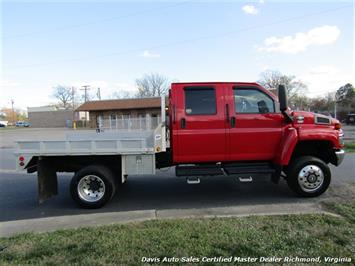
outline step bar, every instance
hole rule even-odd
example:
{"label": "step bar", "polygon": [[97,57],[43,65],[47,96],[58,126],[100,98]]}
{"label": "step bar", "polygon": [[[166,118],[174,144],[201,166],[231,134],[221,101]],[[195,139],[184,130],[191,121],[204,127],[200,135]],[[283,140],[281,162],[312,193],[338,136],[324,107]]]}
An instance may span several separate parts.
{"label": "step bar", "polygon": [[243,163],[223,164],[219,163],[215,164],[183,165],[176,166],[176,176],[187,176],[185,177],[194,176],[209,176],[222,175],[226,176],[235,175],[248,175],[248,179],[243,177],[243,182],[250,182],[249,174],[251,176],[254,174],[274,174],[276,171],[269,162],[259,162],[255,163]]}

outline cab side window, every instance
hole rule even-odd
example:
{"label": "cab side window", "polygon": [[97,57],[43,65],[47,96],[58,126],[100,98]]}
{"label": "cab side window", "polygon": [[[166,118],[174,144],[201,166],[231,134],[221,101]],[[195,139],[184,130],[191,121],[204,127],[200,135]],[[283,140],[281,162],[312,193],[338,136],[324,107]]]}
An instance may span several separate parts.
{"label": "cab side window", "polygon": [[206,87],[189,87],[184,89],[185,97],[185,113],[188,115],[211,115],[216,114],[216,96],[214,88]]}
{"label": "cab side window", "polygon": [[257,89],[253,88],[234,88],[234,93],[235,113],[249,113],[253,114],[258,113],[262,114],[265,113],[275,113],[275,108],[274,101],[267,95],[261,91]]}

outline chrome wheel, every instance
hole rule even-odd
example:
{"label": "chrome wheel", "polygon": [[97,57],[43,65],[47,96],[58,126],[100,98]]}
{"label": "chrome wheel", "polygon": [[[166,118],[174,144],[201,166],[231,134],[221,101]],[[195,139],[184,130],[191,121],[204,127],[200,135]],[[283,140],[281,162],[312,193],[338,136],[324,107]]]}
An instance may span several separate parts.
{"label": "chrome wheel", "polygon": [[99,177],[95,175],[87,175],[80,179],[80,180],[77,187],[78,194],[81,199],[88,202],[94,202],[98,201],[104,196],[105,192],[105,184],[103,180]]}
{"label": "chrome wheel", "polygon": [[301,169],[298,175],[298,182],[300,186],[301,189],[306,192],[313,192],[317,190],[323,185],[324,179],[324,175],[322,169],[316,165],[307,165]]}

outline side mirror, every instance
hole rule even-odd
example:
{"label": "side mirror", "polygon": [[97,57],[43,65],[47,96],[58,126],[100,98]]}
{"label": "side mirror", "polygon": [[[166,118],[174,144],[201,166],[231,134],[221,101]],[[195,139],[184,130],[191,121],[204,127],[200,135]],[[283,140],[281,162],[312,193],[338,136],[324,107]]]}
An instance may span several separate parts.
{"label": "side mirror", "polygon": [[278,90],[278,95],[280,106],[280,110],[281,112],[285,112],[287,109],[287,98],[286,89],[284,85],[279,85]]}
{"label": "side mirror", "polygon": [[287,98],[286,89],[284,85],[279,85],[278,89],[278,93],[280,108],[281,113],[282,113],[285,118],[287,123],[292,123],[293,119],[286,111],[288,106],[287,105]]}

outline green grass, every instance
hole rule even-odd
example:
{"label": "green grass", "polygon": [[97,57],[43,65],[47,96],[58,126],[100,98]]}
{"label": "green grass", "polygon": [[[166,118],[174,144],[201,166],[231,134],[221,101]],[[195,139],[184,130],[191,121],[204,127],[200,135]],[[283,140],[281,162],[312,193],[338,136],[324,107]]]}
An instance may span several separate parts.
{"label": "green grass", "polygon": [[0,265],[32,264],[53,265],[72,264],[95,265],[117,264],[122,265],[139,265],[142,257],[181,257],[190,256],[199,257],[230,256],[249,257],[272,256],[329,257],[351,257],[354,262],[355,246],[355,203],[349,203],[341,204],[328,202],[327,206],[332,210],[339,213],[342,217],[335,217],[327,215],[300,215],[233,218],[159,220],[119,225],[104,226],[92,228],[85,228],[74,230],[63,230],[49,233],[35,234],[24,234],[9,238],[0,238],[0,245],[3,249],[0,253]]}
{"label": "green grass", "polygon": [[348,152],[355,152],[355,141],[350,141],[352,142],[345,143],[345,150]]}
{"label": "green grass", "polygon": [[355,224],[355,203],[351,203],[347,202],[348,203],[330,202],[327,202],[323,203],[328,210],[332,212],[336,213],[342,216],[347,219],[350,223]]}

